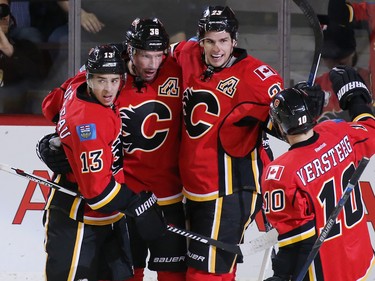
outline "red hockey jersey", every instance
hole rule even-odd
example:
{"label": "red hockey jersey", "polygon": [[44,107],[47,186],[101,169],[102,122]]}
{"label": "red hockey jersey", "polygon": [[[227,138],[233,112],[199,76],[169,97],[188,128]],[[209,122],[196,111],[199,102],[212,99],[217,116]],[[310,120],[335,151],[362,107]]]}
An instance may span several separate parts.
{"label": "red hockey jersey", "polygon": [[[152,191],[157,196],[159,205],[171,204],[182,200],[182,186],[178,166],[178,158],[181,133],[182,98],[181,89],[182,85],[181,69],[171,57],[168,57],[159,70],[156,79],[150,83],[143,83],[140,89],[136,88],[135,77],[128,74],[127,81],[118,98],[122,123],[122,137],[124,153],[124,170],[125,182],[133,191],[138,192],[144,190]],[[67,86],[72,80],[71,78],[59,88],[54,89],[44,100],[42,105],[43,113],[50,121],[58,114]],[[81,83],[85,81],[85,72],[81,72],[73,78],[74,83]]]}
{"label": "red hockey jersey", "polygon": [[197,41],[180,42],[173,50],[173,55],[182,67],[183,75],[183,115],[184,121],[180,157],[180,169],[186,197],[192,200],[199,201],[211,200],[221,196],[229,194],[241,189],[259,190],[260,177],[265,159],[260,158],[264,155],[261,143],[261,123],[267,120],[271,98],[283,88],[282,78],[269,66],[263,62],[247,55],[245,50],[235,48],[234,55],[235,60],[232,65],[215,72],[208,79],[204,79],[204,73],[207,67],[202,58],[202,50]]}
{"label": "red hockey jersey", "polygon": [[181,89],[182,85],[181,69],[171,57],[167,57],[159,70],[155,80],[137,87],[134,76],[128,75],[127,82],[118,99],[122,121],[123,146],[124,150],[124,171],[126,184],[136,192],[144,190],[152,191],[158,198],[158,203],[162,205],[174,203],[182,200],[182,186],[178,166],[178,157],[180,141],[182,106],[182,98]]}
{"label": "red hockey jersey", "polygon": [[[343,121],[331,120],[320,123],[314,127],[315,135],[307,141],[296,144],[287,152],[268,165],[262,179],[262,187],[265,212],[270,222],[279,231],[279,244],[280,248],[300,243],[319,234],[340,198],[356,166],[363,156],[370,157],[375,153],[375,120],[371,118],[364,121],[349,123]],[[365,210],[360,189],[357,185],[340,214],[306,275],[309,280],[335,280],[346,281],[361,280],[368,273],[371,266],[374,262],[374,257],[365,216]]]}
{"label": "red hockey jersey", "polygon": [[[77,182],[78,186],[78,190],[86,200],[83,222],[90,224],[109,224],[121,218],[123,214],[118,212],[107,214],[94,211],[109,203],[113,197],[117,195],[121,187],[120,183],[124,182],[124,178],[122,170],[122,156],[120,135],[121,131],[121,121],[117,107],[105,107],[87,95],[86,91],[87,83],[71,83],[68,87],[65,93],[63,106],[60,111],[60,116],[57,126],[57,131],[59,135],[74,175],[75,176],[67,175],[71,182]],[[71,217],[78,219],[73,213],[75,208],[71,208],[70,213]],[[77,205],[81,199],[77,198]]]}

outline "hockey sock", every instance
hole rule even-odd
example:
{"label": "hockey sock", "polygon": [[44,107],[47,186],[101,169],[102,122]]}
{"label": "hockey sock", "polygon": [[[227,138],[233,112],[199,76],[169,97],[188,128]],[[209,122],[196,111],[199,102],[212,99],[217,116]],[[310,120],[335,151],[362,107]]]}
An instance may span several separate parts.
{"label": "hockey sock", "polygon": [[170,280],[177,281],[185,281],[186,279],[186,272],[174,272],[162,271],[158,271],[157,273],[158,279],[156,280],[161,281],[172,281]]}

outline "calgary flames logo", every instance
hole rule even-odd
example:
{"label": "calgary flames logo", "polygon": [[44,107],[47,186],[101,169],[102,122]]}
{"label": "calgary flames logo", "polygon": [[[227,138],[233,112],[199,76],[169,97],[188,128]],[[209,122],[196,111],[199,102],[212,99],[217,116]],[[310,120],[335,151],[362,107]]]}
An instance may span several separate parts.
{"label": "calgary flames logo", "polygon": [[124,107],[120,109],[120,114],[122,121],[122,126],[123,148],[126,153],[131,153],[137,150],[147,151],[151,151],[155,150],[165,142],[169,131],[169,127],[163,123],[172,119],[172,115],[171,111],[167,105],[159,101],[154,101],[145,102],[136,106]]}

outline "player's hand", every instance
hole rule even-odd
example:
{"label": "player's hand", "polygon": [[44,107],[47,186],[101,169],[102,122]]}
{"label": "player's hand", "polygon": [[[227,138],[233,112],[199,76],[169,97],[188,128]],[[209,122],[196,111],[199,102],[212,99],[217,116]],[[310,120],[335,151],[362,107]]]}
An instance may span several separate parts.
{"label": "player's hand", "polygon": [[134,218],[135,222],[138,232],[144,240],[148,240],[148,241],[157,239],[164,235],[167,230],[167,224],[163,213],[161,209],[157,203],[157,199],[155,195],[151,192],[141,192],[134,196],[131,203],[128,206],[125,211],[126,214]]}
{"label": "player's hand", "polygon": [[36,146],[36,152],[39,158],[55,173],[60,174],[64,174],[72,171],[69,163],[65,153],[61,145],[60,139],[56,133],[52,133],[45,136],[41,138],[38,142]]}
{"label": "player's hand", "polygon": [[356,70],[351,67],[347,66],[337,66],[332,69],[329,74],[332,83],[332,87],[339,101],[340,108],[344,110],[348,109],[349,104],[351,99],[355,97],[360,97],[363,99],[364,103],[368,104],[372,102],[372,97],[363,80],[357,72]]}
{"label": "player's hand", "polygon": [[294,88],[300,89],[306,92],[309,98],[310,102],[308,105],[309,110],[315,120],[317,118],[322,114],[323,110],[323,107],[325,103],[325,94],[324,92],[319,85],[308,86],[306,82],[299,82],[292,88]]}

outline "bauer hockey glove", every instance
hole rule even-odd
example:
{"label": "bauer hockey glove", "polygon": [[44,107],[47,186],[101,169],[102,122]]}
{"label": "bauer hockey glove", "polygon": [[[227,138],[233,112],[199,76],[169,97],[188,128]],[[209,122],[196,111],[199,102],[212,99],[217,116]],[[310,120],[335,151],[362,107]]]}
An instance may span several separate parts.
{"label": "bauer hockey glove", "polygon": [[348,106],[350,102],[354,97],[358,97],[362,98],[364,103],[369,104],[372,102],[372,97],[363,80],[353,67],[345,66],[338,66],[333,68],[330,72],[330,79],[332,83],[332,87],[339,101],[340,108],[344,110],[348,109]]}
{"label": "bauer hockey glove", "polygon": [[52,133],[44,136],[38,142],[36,146],[36,152],[41,161],[45,163],[48,167],[50,169],[55,173],[60,174],[64,174],[72,171],[69,163],[65,153],[61,145],[60,138],[56,133]]}
{"label": "bauer hockey glove", "polygon": [[143,239],[149,241],[154,240],[159,238],[165,234],[167,230],[167,224],[163,213],[160,207],[157,203],[157,199],[155,195],[151,192],[141,192],[138,194],[134,195],[133,200],[129,204],[125,211],[125,214],[134,218],[134,219],[138,232]]}

